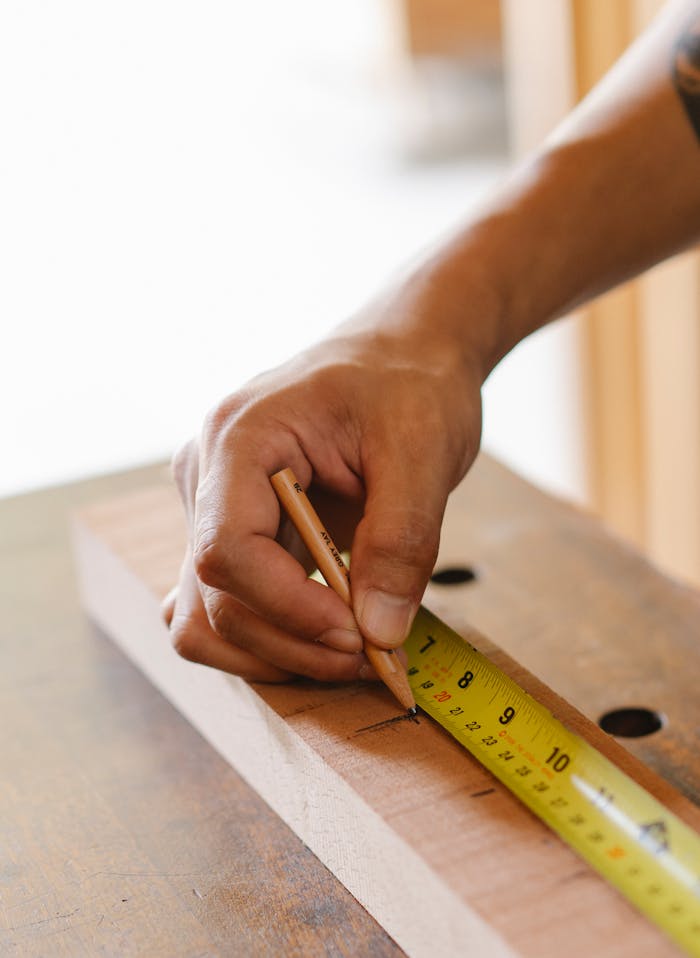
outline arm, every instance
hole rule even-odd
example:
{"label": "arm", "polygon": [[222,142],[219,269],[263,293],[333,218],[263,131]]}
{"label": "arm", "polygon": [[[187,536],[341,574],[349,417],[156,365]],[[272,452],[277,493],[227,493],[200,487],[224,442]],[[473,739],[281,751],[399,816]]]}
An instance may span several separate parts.
{"label": "arm", "polygon": [[[632,46],[609,73],[531,158],[521,165],[475,219],[425,266],[433,284],[469,290],[469,280],[487,283],[497,304],[498,318],[490,324],[490,354],[487,347],[487,370],[528,333],[692,243],[700,234],[700,3],[687,1],[668,5],[647,33]],[[456,333],[464,319],[458,304],[454,319]]]}
{"label": "arm", "polygon": [[[176,600],[167,607],[175,646],[185,657],[252,678],[278,680],[299,673],[328,681],[369,676],[361,635],[384,648],[402,643],[432,571],[446,498],[474,460],[480,437],[480,387],[493,366],[523,337],[573,307],[691,243],[700,234],[700,148],[697,141],[698,89],[678,78],[696,70],[699,2],[673,3],[569,118],[462,229],[400,283],[322,343],[224,400],[208,417],[199,444],[190,444],[176,457],[175,472],[186,508],[191,539]],[[287,466],[293,468],[339,543],[353,546],[352,612],[329,590],[306,578],[293,537],[282,521],[268,476]]]}

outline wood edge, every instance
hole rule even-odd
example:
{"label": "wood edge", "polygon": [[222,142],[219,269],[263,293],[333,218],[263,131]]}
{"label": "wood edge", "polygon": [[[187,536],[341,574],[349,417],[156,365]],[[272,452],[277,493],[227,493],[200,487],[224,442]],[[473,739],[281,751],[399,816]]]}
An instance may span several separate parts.
{"label": "wood edge", "polygon": [[[602,730],[590,719],[471,625],[461,622],[456,629],[454,622],[452,628],[473,644],[536,699],[544,704],[568,728],[580,735],[612,762],[694,829],[700,831],[700,807],[642,762],[613,737]],[[114,517],[125,507],[141,507],[156,504],[167,498],[171,500],[174,507],[180,504],[173,485],[165,483],[154,484],[114,497],[96,502],[74,512],[71,517],[74,542],[83,534],[88,535],[96,546],[103,550],[103,543],[92,533],[92,526]],[[607,529],[600,520],[561,500],[557,500],[556,506],[574,521],[592,521],[601,535],[610,538],[614,545],[629,551],[632,546]],[[499,462],[486,454],[480,453],[492,467],[506,473],[515,481],[523,484],[545,498],[550,499],[525,479],[514,474]],[[654,567],[654,572],[676,589],[695,594],[695,590],[679,583]],[[89,609],[88,589],[82,592],[84,606]],[[144,587],[136,575],[133,581]],[[158,601],[163,597],[153,594]],[[648,565],[648,559],[640,557]]]}
{"label": "wood edge", "polygon": [[580,736],[687,824],[696,830],[700,830],[700,808],[692,801],[626,749],[612,736],[600,729],[595,723],[507,654],[475,630],[470,630],[465,637],[480,651],[534,698],[546,706],[563,725]]}
{"label": "wood edge", "polygon": [[[167,628],[160,618],[159,599],[93,532],[86,520],[93,512],[89,510],[73,517],[71,530],[82,604],[92,621],[112,638],[152,683],[272,808],[408,954],[417,958],[434,958],[435,954],[460,954],[467,935],[476,952],[494,958],[517,958],[518,953],[472,909],[464,903],[355,791],[243,680],[180,660],[171,649]],[[327,805],[330,796],[343,825],[344,843],[339,847],[336,832],[320,826],[313,812],[315,795]],[[237,736],[234,749],[230,737],[221,731],[244,722],[246,736]],[[139,598],[128,611],[122,607],[118,597],[128,593]],[[440,923],[433,923],[425,904],[442,917]],[[194,697],[208,703],[205,710],[191,706]],[[374,848],[383,853],[368,856]]]}

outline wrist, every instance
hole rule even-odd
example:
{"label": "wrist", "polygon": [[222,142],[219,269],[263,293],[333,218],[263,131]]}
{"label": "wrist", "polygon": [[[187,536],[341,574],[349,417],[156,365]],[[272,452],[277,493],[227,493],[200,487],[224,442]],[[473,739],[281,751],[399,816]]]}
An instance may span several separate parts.
{"label": "wrist", "polygon": [[571,194],[570,181],[581,158],[564,149],[539,153],[518,168],[477,213],[455,236],[445,243],[414,273],[409,282],[415,284],[429,304],[426,315],[435,317],[441,336],[450,338],[469,361],[477,364],[483,381],[499,361],[522,339],[575,305],[586,292],[587,268],[592,258],[585,239],[571,227],[580,217],[580,206],[588,201],[577,196],[567,204],[561,198]]}
{"label": "wrist", "polygon": [[413,271],[392,296],[390,313],[397,316],[401,336],[414,343],[426,358],[436,356],[464,370],[481,385],[512,344],[507,343],[508,284],[500,281],[494,268],[495,257],[489,255],[491,226],[479,220],[439,248]]}

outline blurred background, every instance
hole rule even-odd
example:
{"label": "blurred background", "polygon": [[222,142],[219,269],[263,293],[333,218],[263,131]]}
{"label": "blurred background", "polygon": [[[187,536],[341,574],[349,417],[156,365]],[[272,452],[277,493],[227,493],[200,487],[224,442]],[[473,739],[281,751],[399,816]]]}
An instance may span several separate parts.
{"label": "blurred background", "polygon": [[[460,221],[497,184],[515,158],[535,146],[607,68],[661,5],[657,0],[340,0],[259,0],[255,2],[124,0],[119,5],[70,0],[60,4],[25,0],[0,6],[0,316],[6,340],[1,355],[0,406],[5,443],[0,496],[167,457],[196,430],[205,411],[224,395],[319,337],[380,289],[400,268]],[[700,454],[695,451],[700,423],[697,259],[686,256],[523,343],[499,367],[486,385],[484,447],[544,488],[592,510],[676,575],[700,582]]]}

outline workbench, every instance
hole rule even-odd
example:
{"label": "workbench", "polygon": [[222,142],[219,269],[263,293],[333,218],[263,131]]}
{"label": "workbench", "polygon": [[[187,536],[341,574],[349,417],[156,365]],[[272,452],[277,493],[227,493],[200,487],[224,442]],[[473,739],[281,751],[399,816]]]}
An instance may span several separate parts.
{"label": "workbench", "polygon": [[[21,955],[401,955],[400,949],[268,807],[166,701],[108,639],[89,624],[80,608],[68,542],[68,513],[89,503],[167,480],[166,467],[159,465],[0,502],[2,722],[0,813],[4,840],[0,879],[0,952]],[[443,577],[465,581],[430,585],[430,594],[454,627],[470,622],[593,720],[624,706],[646,707],[663,722],[661,729],[644,737],[620,739],[627,748],[697,804],[700,800],[700,762],[697,757],[700,704],[696,689],[700,603],[695,592],[663,577],[633,550],[610,536],[594,519],[546,496],[483,456],[467,479],[457,547],[441,558]]]}

